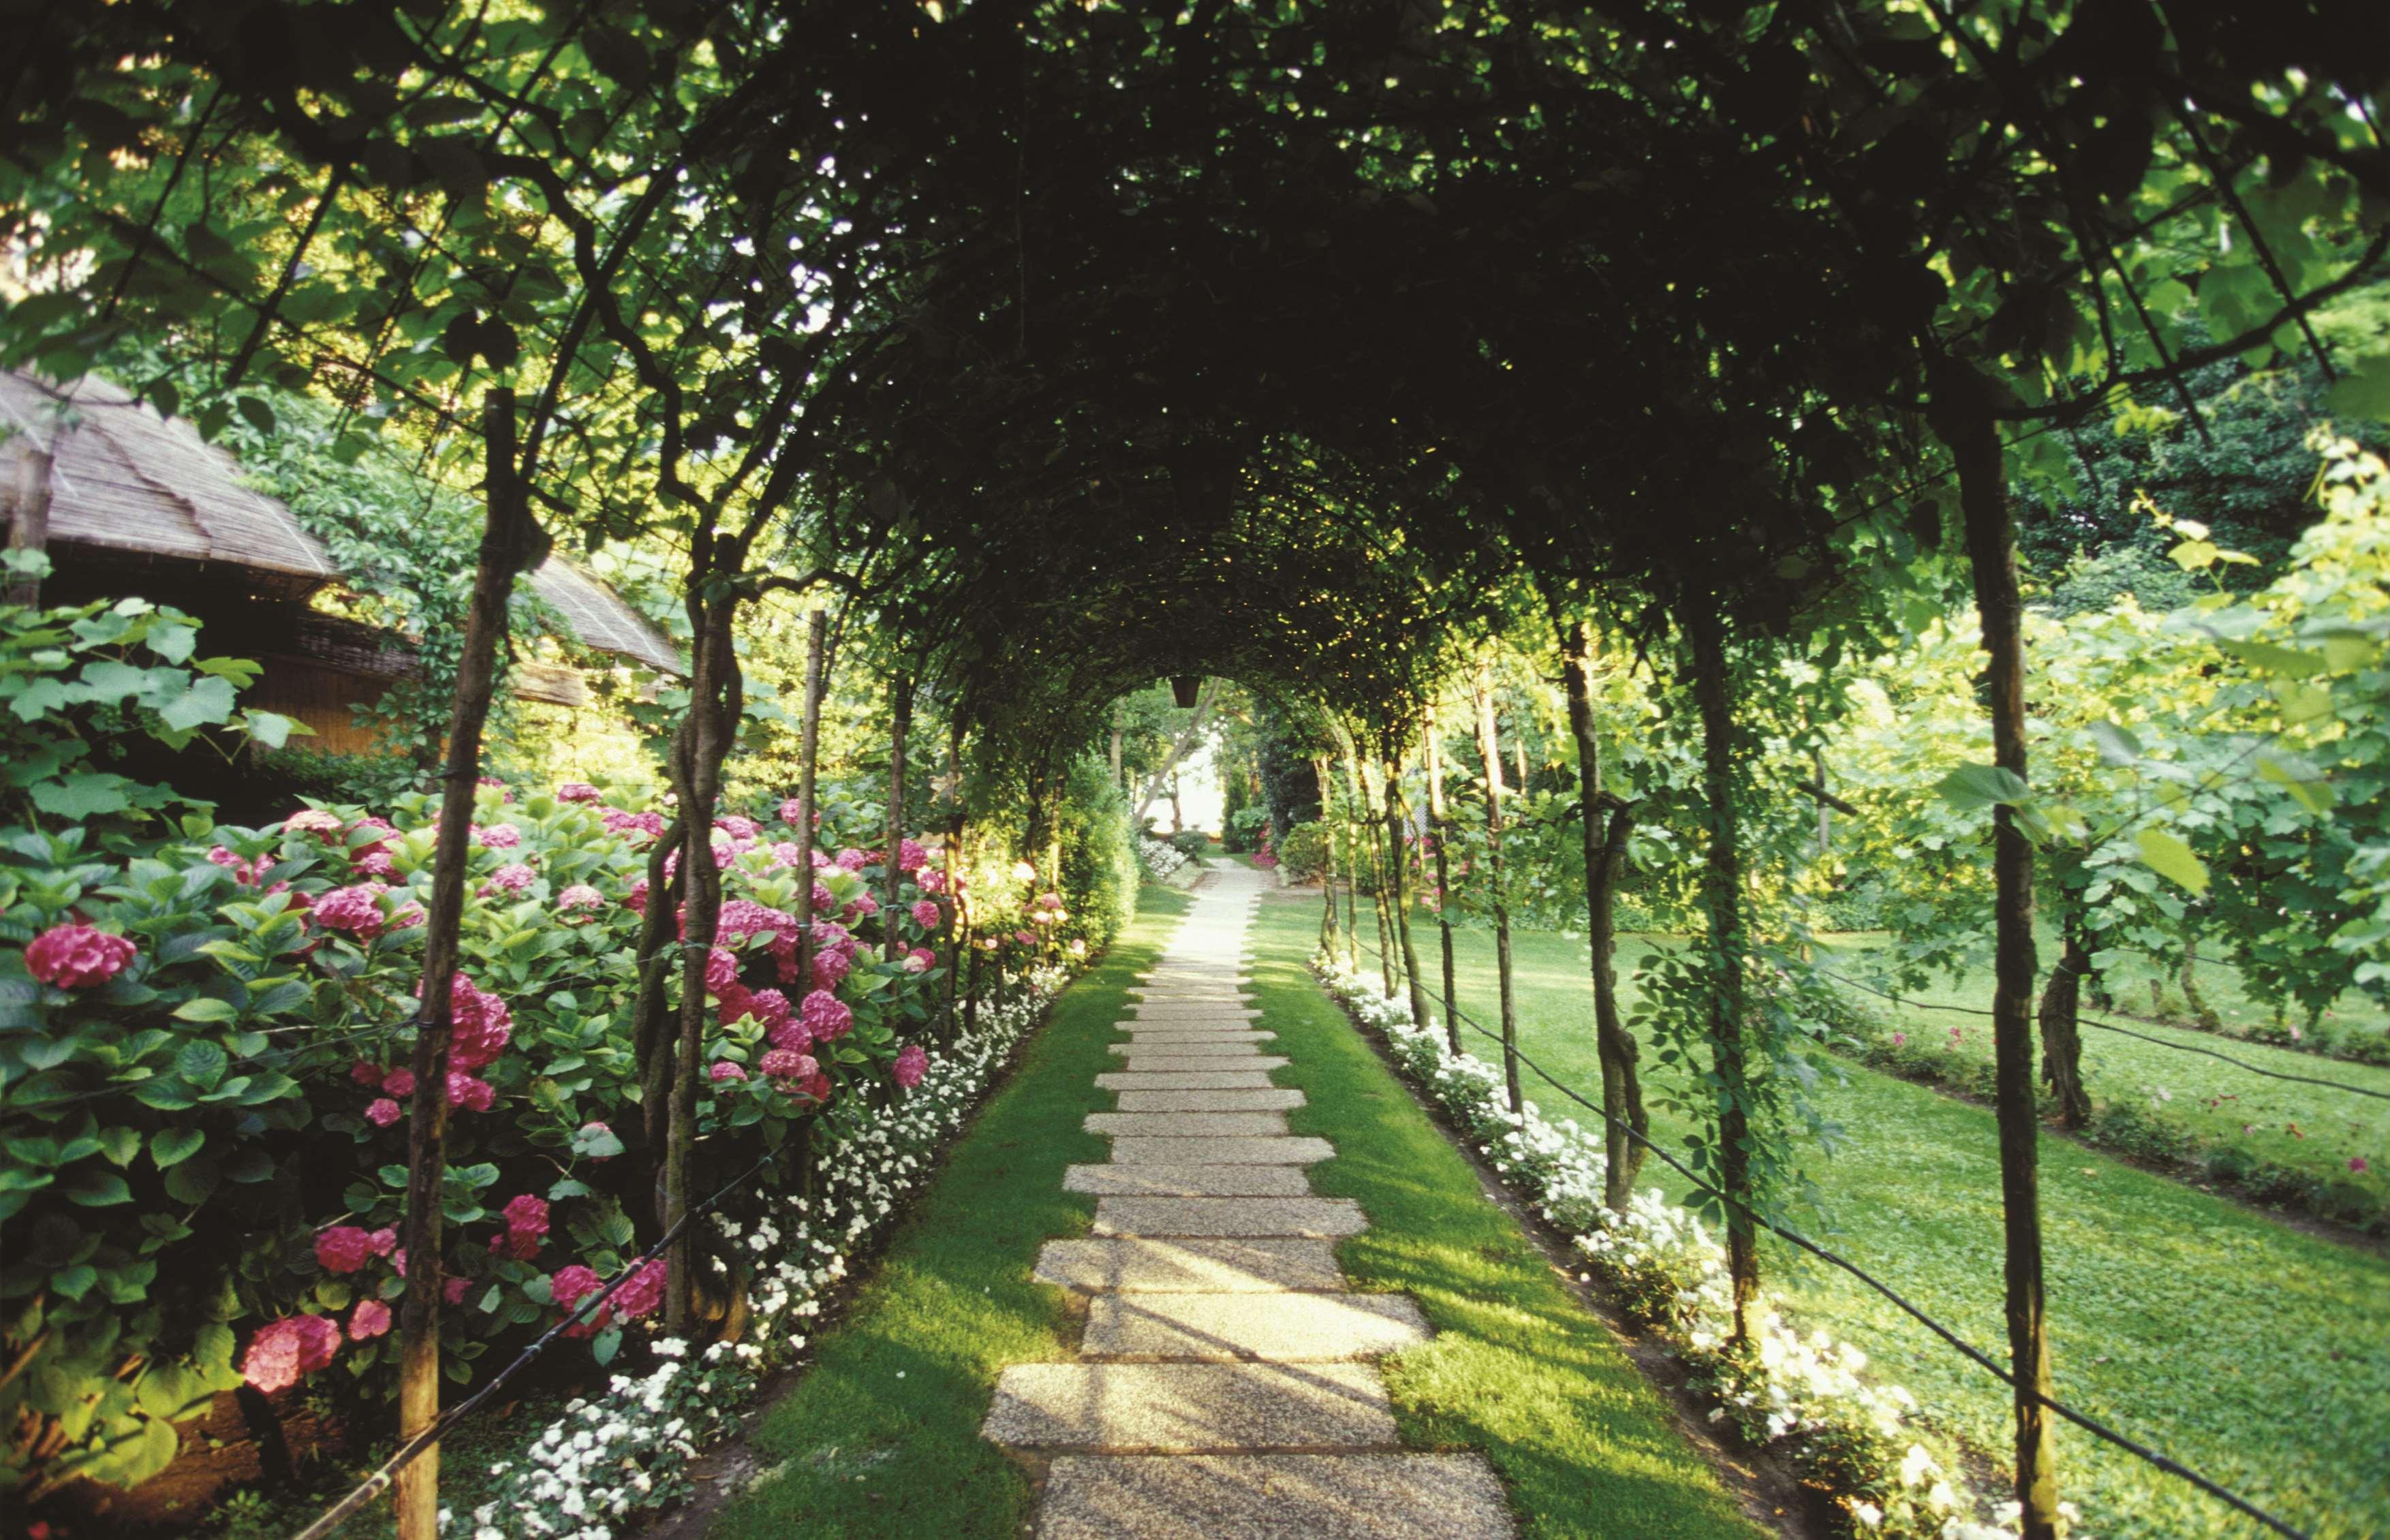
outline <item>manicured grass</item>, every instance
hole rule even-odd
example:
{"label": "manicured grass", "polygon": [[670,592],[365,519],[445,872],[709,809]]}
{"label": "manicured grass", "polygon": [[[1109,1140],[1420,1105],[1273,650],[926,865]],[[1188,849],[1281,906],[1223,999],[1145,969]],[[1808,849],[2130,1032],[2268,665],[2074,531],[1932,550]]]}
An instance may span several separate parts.
{"label": "manicured grass", "polygon": [[[2061,1397],[2215,1477],[2320,1537],[2390,1533],[2390,1319],[2382,1307],[2390,1267],[2377,1252],[2318,1238],[2192,1187],[2054,1138],[2044,1140],[2040,1163],[2053,1341]],[[2002,1346],[1999,1196],[1994,1130],[1988,1110],[1854,1065],[1844,1084],[1820,1086],[1818,1098],[1844,1132],[1840,1147],[1803,1151],[1821,1208],[1794,1217],[1834,1247],[1997,1354]],[[1994,1457],[2007,1449],[2006,1391],[1851,1277],[1771,1247],[1767,1274],[1805,1321],[1829,1326],[1870,1351],[1881,1376],[1908,1385],[1941,1419]],[[2062,1494],[2080,1504],[2098,1540],[2248,1534],[2252,1527],[2189,1487],[2068,1429],[2058,1441]],[[1523,1048],[1560,1078],[1591,1094],[1600,1084],[1583,940],[1524,930],[1515,936]],[[1497,1003],[1490,934],[1458,935],[1462,1010],[1491,1025]],[[2358,1066],[2281,1053],[2271,1059],[2336,1078],[2364,1072]],[[1621,970],[1632,999],[1631,970],[1642,945],[1621,945]],[[1434,979],[1433,921],[1420,937],[1422,960]],[[1654,1136],[1674,1140],[1686,1125],[1658,1114]],[[2169,1070],[2178,1102],[2191,1083],[2188,1065]],[[2127,1077],[2108,1043],[2086,1050]],[[1563,1103],[1530,1079],[1531,1093],[1548,1110]],[[2254,1044],[2217,1045],[2241,1057],[2258,1051]],[[1494,1059],[1497,1046],[1473,1038],[1471,1050]]]}
{"label": "manicured grass", "polygon": [[1190,902],[1186,894],[1147,884],[1137,918],[1105,960],[1064,994],[1047,1025],[1026,1047],[1015,1076],[966,1135],[842,1320],[815,1343],[815,1361],[792,1391],[765,1417],[751,1442],[765,1474],[719,1515],[710,1533],[720,1540],[789,1540],[802,1536],[918,1536],[946,1540],[1016,1536],[1031,1509],[1031,1490],[1020,1469],[978,1434],[998,1372],[1012,1363],[1066,1358],[1064,1298],[1029,1277],[1038,1248],[1048,1238],[1086,1230],[1094,1200],[1061,1190],[1065,1165],[1105,1159],[1104,1140],[1081,1129],[1085,1115],[1111,1102],[1093,1080],[1106,1067],[1131,975],[1146,967]]}
{"label": "manicured grass", "polygon": [[1571,1299],[1517,1224],[1485,1199],[1469,1167],[1306,972],[1317,921],[1315,904],[1265,902],[1257,918],[1253,982],[1267,1020],[1293,1062],[1274,1078],[1304,1090],[1309,1105],[1291,1115],[1294,1131],[1332,1139],[1338,1155],[1311,1173],[1319,1192],[1358,1199],[1371,1227],[1342,1247],[1344,1266],[1356,1289],[1405,1291],[1417,1301],[1440,1335],[1387,1366],[1405,1441],[1419,1447],[1482,1450],[1504,1478],[1530,1536],[1751,1537],[1767,1532],[1744,1516],[1652,1389],[1596,1319]]}

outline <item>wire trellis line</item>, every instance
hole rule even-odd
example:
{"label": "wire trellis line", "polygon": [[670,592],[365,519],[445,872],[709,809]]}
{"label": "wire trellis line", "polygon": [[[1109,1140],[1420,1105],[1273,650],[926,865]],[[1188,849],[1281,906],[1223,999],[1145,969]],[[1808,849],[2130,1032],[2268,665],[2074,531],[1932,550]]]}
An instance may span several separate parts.
{"label": "wire trellis line", "polygon": [[[1481,1035],[1497,1044],[1557,1092],[1603,1120],[1693,1184],[1697,1190],[1805,1252],[1853,1277],[1911,1317],[1948,1345],[2014,1389],[2018,1389],[2012,1373],[1888,1285],[1848,1260],[1719,1190],[1659,1145],[1546,1071],[1530,1057],[1448,1001],[1450,1014]],[[2288,1540],[2312,1540],[2311,1536],[2191,1468],[2052,1398],[2026,1391],[2035,1403],[2094,1436],[2191,1485]],[[1385,957],[1375,948],[1356,940],[1356,944],[1385,967]]]}

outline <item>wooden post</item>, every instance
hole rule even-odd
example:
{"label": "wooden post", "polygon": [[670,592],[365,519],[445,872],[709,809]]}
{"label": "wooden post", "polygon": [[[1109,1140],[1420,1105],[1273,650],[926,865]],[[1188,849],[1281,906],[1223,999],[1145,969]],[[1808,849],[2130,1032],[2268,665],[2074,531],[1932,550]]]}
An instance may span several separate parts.
{"label": "wooden post", "polygon": [[[515,401],[511,388],[494,385],[484,395],[485,523],[467,618],[443,770],[440,826],[436,837],[417,1033],[410,1066],[417,1084],[412,1097],[405,1243],[409,1262],[401,1335],[400,1440],[412,1440],[437,1420],[440,1410],[439,1312],[442,1300],[442,1204],[453,982],[457,972],[461,918],[483,731],[492,701],[513,579],[545,554],[546,543],[516,473]],[[438,1540],[438,1446],[433,1444],[397,1475],[394,1501],[398,1540]]]}
{"label": "wooden post", "polygon": [[1626,1031],[1616,995],[1614,895],[1634,819],[1632,806],[1602,787],[1600,743],[1592,709],[1591,678],[1597,639],[1590,623],[1580,623],[1573,639],[1564,626],[1561,628],[1569,717],[1578,753],[1583,854],[1586,867],[1590,966],[1602,1087],[1606,1162],[1605,1204],[1623,1213],[1646,1151],[1633,1136],[1648,1134],[1649,1119],[1640,1096],[1636,1039]]}
{"label": "wooden post", "polygon": [[1717,1093],[1717,1166],[1725,1210],[1737,1341],[1749,1341],[1749,1307],[1756,1298],[1757,1272],[1748,1110],[1744,934],[1738,814],[1733,796],[1734,727],[1721,618],[1714,598],[1692,594],[1684,604],[1683,623],[1692,646],[1695,697],[1703,726],[1703,783],[1709,837],[1703,894],[1709,922],[1710,1034]]}
{"label": "wooden post", "polygon": [[[53,450],[32,441],[31,434],[19,462],[8,542],[8,550],[45,553],[48,540],[54,460]],[[0,599],[11,604],[34,609],[40,602],[40,580],[30,573],[12,574]]]}
{"label": "wooden post", "polygon": [[1396,992],[1395,948],[1387,900],[1388,878],[1380,842],[1381,827],[1369,811],[1375,800],[1370,784],[1373,778],[1370,764],[1356,751],[1348,752],[1347,762],[1352,782],[1359,836],[1366,848],[1368,864],[1371,878],[1383,993],[1391,998]]}
{"label": "wooden post", "polygon": [[914,704],[915,681],[908,673],[896,678],[892,688],[891,761],[887,806],[887,828],[883,863],[883,892],[882,905],[883,955],[891,963],[900,962],[909,952],[900,939],[899,918],[902,875],[899,865],[906,814],[906,755]]}
{"label": "wooden post", "polygon": [[1508,1105],[1514,1113],[1523,1110],[1523,1099],[1517,1052],[1517,1020],[1511,940],[1506,891],[1502,833],[1503,771],[1491,680],[1481,671],[1476,688],[1479,748],[1484,780],[1485,823],[1488,849],[1488,880],[1496,928],[1501,1042]]}
{"label": "wooden post", "polygon": [[1433,842],[1437,898],[1437,918],[1441,952],[1441,971],[1447,1044],[1455,1055],[1462,1051],[1457,999],[1455,945],[1450,918],[1450,879],[1448,848],[1451,822],[1445,794],[1439,722],[1433,701],[1425,711],[1425,761],[1428,788],[1430,837]]}
{"label": "wooden post", "polygon": [[[2045,1404],[2052,1391],[2037,1187],[2037,1140],[2031,1013],[2035,969],[2033,849],[2013,806],[1994,808],[1996,950],[1993,1013],[1996,1061],[1995,1102],[2003,1193],[2006,1308],[2014,1390],[2016,1494],[2024,1540],[2053,1540],[2059,1530],[2052,1432]],[[1929,366],[1929,421],[1954,456],[1985,653],[1995,764],[2023,780],[2028,772],[2022,610],[2003,452],[1985,384],[1971,368],[1937,356]]]}

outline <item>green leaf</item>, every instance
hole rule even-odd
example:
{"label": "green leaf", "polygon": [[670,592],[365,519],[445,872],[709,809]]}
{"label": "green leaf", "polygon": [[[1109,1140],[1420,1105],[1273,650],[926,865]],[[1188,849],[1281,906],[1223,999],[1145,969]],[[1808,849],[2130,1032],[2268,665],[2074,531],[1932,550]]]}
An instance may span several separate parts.
{"label": "green leaf", "polygon": [[2390,420],[2390,353],[2364,358],[2348,369],[2326,395],[2326,408],[2338,417]]}
{"label": "green leaf", "polygon": [[252,427],[262,433],[273,433],[276,425],[276,417],[270,405],[263,399],[254,395],[243,394],[236,398],[235,405],[240,416]]}
{"label": "green leaf", "polygon": [[164,725],[173,731],[191,731],[200,726],[227,722],[236,705],[236,694],[233,685],[223,677],[208,676],[196,679],[186,692],[160,706],[159,714]]}
{"label": "green leaf", "polygon": [[2329,665],[2325,655],[2265,643],[2222,640],[2217,644],[2219,649],[2242,661],[2260,672],[2303,679],[2326,672]]}
{"label": "green leaf", "polygon": [[2195,894],[2204,894],[2209,885],[2209,875],[2204,866],[2183,840],[2162,829],[2143,829],[2136,838],[2140,861],[2159,875]]}
{"label": "green leaf", "polygon": [[125,1179],[114,1172],[85,1169],[74,1173],[63,1186],[68,1198],[76,1204],[88,1207],[111,1206],[131,1201],[133,1195]]}
{"label": "green leaf", "polygon": [[2120,725],[2111,722],[2101,722],[2093,725],[2089,731],[2101,759],[2110,764],[2122,766],[2136,764],[2144,757],[2145,750],[2138,737]]}
{"label": "green leaf", "polygon": [[199,1086],[212,1089],[219,1084],[229,1066],[229,1058],[221,1046],[212,1042],[200,1041],[187,1044],[176,1054],[175,1072],[185,1079]]}
{"label": "green leaf", "polygon": [[163,1170],[173,1167],[195,1155],[206,1144],[205,1131],[192,1127],[161,1129],[153,1136],[149,1145],[151,1159],[159,1169]]}
{"label": "green leaf", "polygon": [[2030,789],[2026,783],[2012,772],[1994,765],[1966,764],[1949,773],[1937,783],[1937,790],[1953,807],[1962,812],[1973,812],[1993,805],[2016,806],[2030,798]]}
{"label": "green leaf", "polygon": [[198,996],[185,1002],[173,1012],[174,1019],[196,1022],[228,1022],[238,1019],[238,1010],[227,1002],[212,996]]}
{"label": "green leaf", "polygon": [[222,1172],[212,1158],[203,1156],[182,1162],[167,1172],[164,1184],[168,1195],[178,1202],[196,1206],[205,1201],[221,1183]]}
{"label": "green leaf", "polygon": [[105,772],[75,772],[58,781],[38,782],[32,789],[32,799],[39,810],[60,818],[81,821],[122,812],[132,805],[126,790],[135,784],[123,776]]}

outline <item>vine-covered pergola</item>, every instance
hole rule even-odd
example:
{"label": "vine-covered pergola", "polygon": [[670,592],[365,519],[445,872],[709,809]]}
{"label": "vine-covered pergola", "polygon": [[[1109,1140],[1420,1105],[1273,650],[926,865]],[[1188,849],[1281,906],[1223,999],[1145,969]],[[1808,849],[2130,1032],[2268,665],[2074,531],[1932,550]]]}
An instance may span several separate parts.
{"label": "vine-covered pergola", "polygon": [[[1999,770],[2030,784],[2010,482],[2070,475],[2063,430],[2131,396],[2160,403],[2203,361],[2320,347],[2306,314],[2380,273],[2390,238],[2390,172],[2372,103],[2390,69],[2390,32],[2357,0],[2265,8],[2199,0],[1805,3],[1028,5],[993,0],[524,8],[156,2],[43,11],[8,70],[7,220],[41,288],[0,322],[6,362],[66,379],[103,367],[175,409],[167,361],[204,366],[232,403],[245,379],[309,383],[346,403],[356,432],[394,418],[474,456],[490,517],[454,731],[418,1067],[412,1246],[436,1251],[445,1007],[476,757],[506,584],[543,545],[663,533],[684,550],[694,679],[670,766],[682,812],[650,868],[657,892],[688,888],[687,949],[651,911],[642,1042],[658,1092],[693,1086],[701,988],[667,1021],[665,969],[701,971],[714,920],[709,817],[744,700],[733,620],[775,592],[822,592],[904,637],[899,735],[917,686],[932,691],[973,779],[1033,797],[1119,693],[1162,674],[1228,675],[1309,710],[1378,764],[1400,761],[1471,641],[1508,614],[1540,611],[1569,638],[1585,619],[1694,685],[1705,747],[1709,1012],[1719,1133],[1703,1174],[1725,1201],[1740,1302],[1755,1279],[1737,814],[1750,692],[1783,687],[1776,663],[1870,648],[1904,596],[1972,583]],[[2056,1531],[2034,1149],[2032,860],[2012,797],[1997,821],[1999,1086],[2016,1490],[2032,1537]],[[437,1275],[408,1296],[410,1432],[436,1415]],[[686,1094],[649,1103],[674,1149],[672,1201],[689,1196]],[[2328,358],[2359,410],[2390,391],[2390,359]],[[434,1488],[418,1465],[406,1534],[427,1535]]]}

